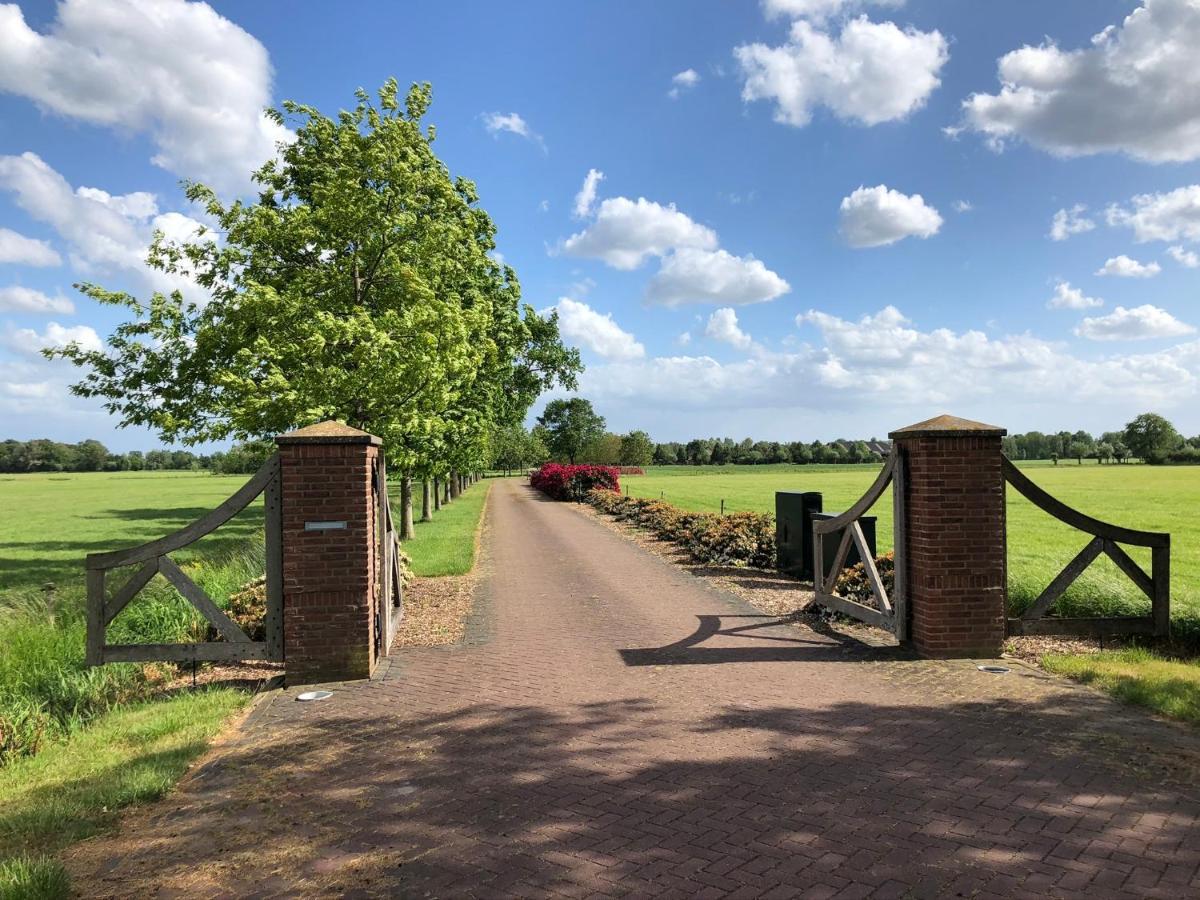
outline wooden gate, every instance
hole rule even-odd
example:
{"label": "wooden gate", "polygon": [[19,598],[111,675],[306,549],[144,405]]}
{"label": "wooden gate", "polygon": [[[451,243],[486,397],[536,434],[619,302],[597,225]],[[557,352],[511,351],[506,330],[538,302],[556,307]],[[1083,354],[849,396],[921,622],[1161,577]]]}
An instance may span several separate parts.
{"label": "wooden gate", "polygon": [[[89,667],[111,662],[283,660],[282,521],[279,456],[275,453],[246,484],[212,512],[172,534],[131,549],[92,554],[86,556],[87,588],[87,634],[86,661]],[[259,495],[265,493],[266,591],[265,641],[252,641],[168,555],[187,546],[229,521]],[[157,574],[161,575],[213,625],[224,640],[194,643],[113,645],[106,643],[106,630],[113,620]],[[112,569],[140,564],[140,568],[110,597],[106,589],[106,576]]]}
{"label": "wooden gate", "polygon": [[[815,602],[830,609],[892,633],[900,641],[906,641],[908,628],[904,576],[905,473],[903,450],[894,443],[892,451],[875,481],[859,500],[844,512],[832,518],[813,522],[813,559]],[[858,520],[876,503],[890,483],[893,487],[894,583],[890,596],[886,590]],[[836,594],[837,582],[843,571],[852,544],[858,551],[876,604],[874,608]],[[831,538],[840,531],[841,536],[832,566],[826,571],[824,552],[826,538]]]}
{"label": "wooden gate", "polygon": [[375,646],[377,657],[381,658],[389,655],[396,631],[403,617],[403,580],[401,572],[400,543],[394,524],[387,488],[386,462],[381,452],[376,460],[373,476],[376,499],[376,517],[380,567],[377,594],[377,609],[375,619]]}
{"label": "wooden gate", "polygon": [[[1170,534],[1135,530],[1097,520],[1066,505],[1035,484],[1005,456],[1001,462],[1005,480],[1036,506],[1052,516],[1090,535],[1091,539],[1051,582],[1021,617],[1008,619],[1008,633],[1016,635],[1085,635],[1090,636],[1143,634],[1164,637],[1170,633]],[[1151,613],[1147,616],[1094,617],[1067,618],[1046,616],[1054,603],[1101,553],[1107,555],[1115,564],[1151,600]],[[1119,544],[1151,548],[1151,573],[1147,574]]]}

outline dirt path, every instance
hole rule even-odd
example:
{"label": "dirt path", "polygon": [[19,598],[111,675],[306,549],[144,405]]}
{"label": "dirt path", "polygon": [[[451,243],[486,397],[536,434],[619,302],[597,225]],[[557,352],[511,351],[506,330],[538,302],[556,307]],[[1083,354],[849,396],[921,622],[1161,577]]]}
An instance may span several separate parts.
{"label": "dirt path", "polygon": [[1026,670],[987,676],[968,662],[928,663],[777,622],[649,553],[567,505],[548,503],[516,481],[496,483],[488,512],[483,586],[463,645],[400,651],[382,679],[342,686],[325,703],[296,703],[290,690],[255,715],[241,737],[207,762],[168,801],[131,816],[119,836],[84,844],[69,861],[83,893],[94,896],[715,896],[1170,896],[1200,891],[1200,797],[1188,783],[1200,758],[1198,735],[1123,708],[1087,689]]}

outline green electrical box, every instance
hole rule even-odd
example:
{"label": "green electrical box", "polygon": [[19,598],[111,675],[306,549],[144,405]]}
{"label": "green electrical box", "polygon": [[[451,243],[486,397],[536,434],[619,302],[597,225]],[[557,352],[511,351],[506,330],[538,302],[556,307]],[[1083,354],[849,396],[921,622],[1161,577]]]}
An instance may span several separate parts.
{"label": "green electrical box", "polygon": [[[823,541],[824,571],[828,574],[835,562],[838,548],[845,530],[825,535]],[[868,549],[873,559],[877,554],[876,541],[876,516],[862,516],[857,520],[862,530]],[[846,569],[862,561],[855,544],[851,543],[845,563]],[[841,513],[831,513],[816,512],[811,518],[815,520],[826,520],[834,518]],[[811,521],[809,527],[811,541]]]}
{"label": "green electrical box", "polygon": [[776,495],[776,538],[778,570],[801,579],[811,579],[813,575],[812,515],[822,510],[822,493],[816,492],[778,491]]}

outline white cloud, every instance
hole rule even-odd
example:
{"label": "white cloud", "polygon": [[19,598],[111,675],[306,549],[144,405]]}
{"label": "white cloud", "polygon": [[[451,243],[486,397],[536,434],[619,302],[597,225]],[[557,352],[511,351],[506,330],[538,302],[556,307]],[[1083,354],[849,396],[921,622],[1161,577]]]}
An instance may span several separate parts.
{"label": "white cloud", "polygon": [[885,246],[911,236],[926,238],[938,233],[943,221],[937,210],[926,204],[920,194],[905,195],[884,185],[868,188],[861,186],[842,200],[840,207],[840,230],[847,243],[858,248]]}
{"label": "white cloud", "polygon": [[1109,225],[1133,228],[1135,238],[1138,242],[1159,241],[1200,241],[1200,185],[1193,184],[1165,193],[1135,195],[1132,199],[1132,210],[1114,204],[1107,209],[1106,217]]}
{"label": "white cloud", "polygon": [[196,234],[204,225],[198,221],[174,212],[159,214],[153,196],[142,193],[114,196],[100,190],[84,187],[74,191],[65,178],[36,155],[28,152],[18,156],[0,156],[0,190],[12,192],[18,205],[34,218],[51,226],[68,243],[71,264],[84,273],[124,273],[134,275],[140,283],[155,290],[194,289],[186,279],[151,270],[144,263],[154,229],[162,230],[167,236],[177,238]]}
{"label": "white cloud", "polygon": [[675,339],[675,343],[682,347],[690,344],[692,340],[692,334],[688,331],[680,333]]}
{"label": "white cloud", "polygon": [[1131,278],[1152,278],[1161,272],[1161,267],[1156,261],[1144,264],[1123,254],[1116,257],[1110,258],[1104,264],[1095,274],[1102,276],[1111,276]]}
{"label": "white cloud", "polygon": [[1200,73],[1195,48],[1200,45],[1200,5],[1193,0],[1147,0],[1118,26],[1110,26],[1092,38],[1091,47],[1065,51],[1049,40],[1036,47],[1026,45],[1001,57],[998,63],[999,94],[975,94],[964,100],[965,126],[984,134],[996,145],[1015,137],[1063,157],[1117,151],[1149,162],[1188,161],[1200,157]]}
{"label": "white cloud", "polygon": [[733,308],[725,307],[716,310],[710,315],[705,328],[705,335],[716,340],[727,343],[736,348],[744,350],[748,349],[754,344],[750,335],[741,329],[738,323],[736,312]]}
{"label": "white cloud", "polygon": [[668,96],[672,99],[677,99],[682,93],[691,89],[701,80],[701,76],[693,69],[689,68],[678,73],[672,77],[672,87],[668,92]]}
{"label": "white cloud", "polygon": [[1163,309],[1148,304],[1129,309],[1119,306],[1110,314],[1100,317],[1085,317],[1075,331],[1076,335],[1099,341],[1130,340],[1177,337],[1194,333],[1196,329],[1180,321]]}
{"label": "white cloud", "polygon": [[972,211],[974,207],[972,203],[961,199],[954,202],[953,205],[954,210],[959,213],[964,213]]}
{"label": "white cloud", "polygon": [[276,142],[291,140],[291,133],[262,114],[271,101],[272,71],[267,51],[259,41],[205,4],[174,0],[63,0],[47,33],[31,30],[16,3],[0,5],[0,90],[26,97],[50,112],[121,131],[147,132],[157,147],[151,162],[183,177],[205,181],[222,190],[246,189],[251,172],[274,154]]}
{"label": "white cloud", "polygon": [[48,323],[45,332],[39,333],[32,329],[12,329],[6,333],[4,343],[11,349],[32,356],[38,356],[43,348],[52,348],[59,349],[76,342],[83,350],[92,351],[103,350],[104,344],[94,329],[87,325],[64,326],[52,321]]}
{"label": "white cloud", "polygon": [[600,404],[637,408],[663,422],[677,415],[680,429],[718,430],[732,416],[745,416],[779,435],[805,428],[803,418],[787,418],[808,410],[845,416],[850,424],[873,420],[880,431],[929,414],[930,409],[946,409],[1017,426],[1037,415],[1049,423],[1060,417],[1063,402],[1105,410],[1105,418],[1192,402],[1200,388],[1200,340],[1151,353],[1118,355],[1092,359],[1074,355],[1065,345],[1026,334],[992,338],[980,331],[920,330],[894,307],[853,321],[816,311],[797,317],[804,330],[815,329],[817,340],[783,353],[762,351],[725,364],[707,356],[677,355],[588,367],[581,379],[580,391]]}
{"label": "white cloud", "polygon": [[496,112],[482,114],[484,125],[487,131],[494,136],[498,136],[502,132],[508,132],[536,143],[545,151],[545,143],[541,135],[533,131],[523,117],[515,112],[504,114]]}
{"label": "white cloud", "polygon": [[1085,204],[1077,204],[1069,209],[1065,208],[1060,209],[1054,214],[1050,231],[1048,236],[1055,241],[1063,241],[1074,235],[1092,231],[1095,227],[1095,222],[1084,215],[1087,208]]}
{"label": "white cloud", "polygon": [[873,23],[864,16],[848,21],[836,37],[801,19],[792,24],[788,42],[775,48],[759,43],[739,46],[733,50],[744,77],[743,101],[767,100],[775,102],[775,121],[798,127],[808,125],[816,107],[826,106],[840,119],[871,125],[901,119],[923,106],[931,92],[940,85],[939,72],[948,59],[947,42],[938,31],[923,32],[910,28],[902,30],[891,22]]}
{"label": "white cloud", "polygon": [[660,270],[652,278],[647,289],[647,301],[671,307],[689,303],[714,303],[740,305],[769,301],[789,291],[790,287],[785,280],[752,256],[736,256],[724,250],[708,250],[684,247],[673,252],[663,260]]}
{"label": "white cloud", "polygon": [[0,228],[0,264],[11,264],[41,267],[51,267],[61,265],[62,261],[61,257],[47,242],[27,237],[7,228]]}
{"label": "white cloud", "polygon": [[859,9],[869,4],[888,7],[900,7],[905,0],[762,0],[763,11],[768,19],[782,17],[810,19],[816,21],[821,21]]}
{"label": "white cloud", "polygon": [[60,314],[69,315],[75,312],[74,304],[69,299],[62,297],[52,297],[33,289],[15,285],[0,288],[0,310],[15,312],[42,314]]}
{"label": "white cloud", "polygon": [[592,351],[607,360],[628,360],[639,359],[645,356],[645,346],[637,341],[632,334],[622,329],[614,320],[611,313],[599,313],[587,304],[563,297],[554,308],[558,310],[560,331],[565,339]]}
{"label": "white cloud", "polygon": [[593,223],[583,231],[573,235],[563,243],[562,250],[570,255],[600,259],[616,269],[634,270],[650,256],[663,256],[674,248],[687,247],[712,250],[717,247],[717,235],[713,230],[695,222],[672,204],[664,206],[641,197],[634,201],[624,197],[604,199],[600,204]]}
{"label": "white cloud", "polygon": [[1176,245],[1168,248],[1167,251],[1168,255],[1178,263],[1187,268],[1195,268],[1200,267],[1200,255],[1194,252],[1187,250],[1181,246]]}
{"label": "white cloud", "polygon": [[1059,281],[1056,286],[1054,295],[1045,305],[1050,309],[1060,309],[1081,310],[1101,307],[1104,303],[1103,299],[1085,296],[1081,289],[1073,288],[1068,282]]}
{"label": "white cloud", "polygon": [[605,177],[604,173],[592,167],[586,174],[581,187],[574,200],[573,215],[578,218],[585,218],[590,215],[595,201],[598,185]]}

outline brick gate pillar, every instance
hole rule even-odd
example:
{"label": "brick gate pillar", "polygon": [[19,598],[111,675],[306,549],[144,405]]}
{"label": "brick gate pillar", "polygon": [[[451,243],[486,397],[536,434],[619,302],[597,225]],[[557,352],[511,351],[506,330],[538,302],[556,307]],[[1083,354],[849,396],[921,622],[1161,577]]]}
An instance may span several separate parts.
{"label": "brick gate pillar", "polygon": [[376,662],[374,634],[375,629],[377,569],[376,510],[372,476],[380,448],[380,438],[331,420],[276,437],[280,455],[281,477],[284,650],[288,684],[369,678]]}
{"label": "brick gate pillar", "polygon": [[1007,598],[1005,485],[1001,464],[1004,429],[946,415],[900,429],[889,435],[904,452],[907,467],[904,529],[907,595],[911,617],[910,638],[917,652],[926,657],[999,657],[1005,636]]}

